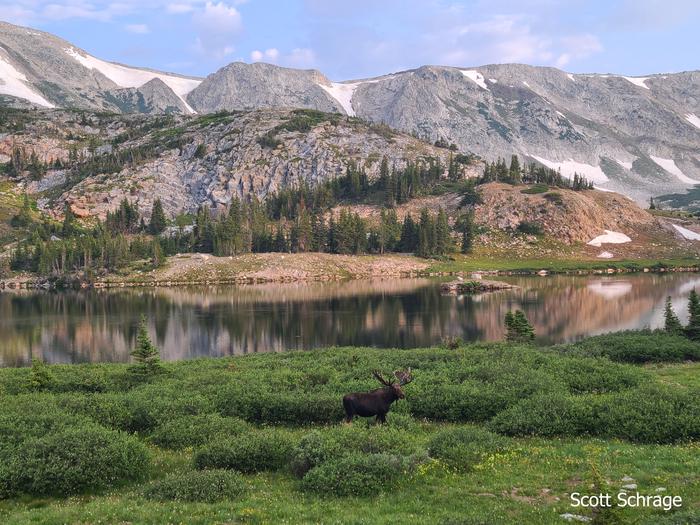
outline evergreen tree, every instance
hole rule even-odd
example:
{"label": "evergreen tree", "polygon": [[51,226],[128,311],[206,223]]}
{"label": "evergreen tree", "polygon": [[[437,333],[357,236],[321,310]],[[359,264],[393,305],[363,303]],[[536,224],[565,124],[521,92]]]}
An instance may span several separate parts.
{"label": "evergreen tree", "polygon": [[435,225],[435,246],[434,253],[438,255],[445,255],[452,251],[453,247],[447,215],[440,206]]}
{"label": "evergreen tree", "polygon": [[286,239],[281,225],[278,224],[274,241],[274,249],[276,252],[285,253],[289,251],[289,247]]}
{"label": "evergreen tree", "polygon": [[461,245],[460,250],[462,254],[466,254],[471,253],[473,247],[474,239],[476,234],[474,222],[474,212],[470,210],[462,214],[461,214],[457,221],[456,228],[461,234]]}
{"label": "evergreen tree", "polygon": [[655,210],[656,208],[656,206],[653,197],[650,197],[649,202],[649,210]]}
{"label": "evergreen tree", "polygon": [[157,268],[163,265],[164,261],[164,255],[160,241],[156,238],[152,241],[151,248],[151,261],[153,268]]}
{"label": "evergreen tree", "polygon": [[407,214],[404,219],[401,231],[400,241],[399,242],[399,247],[402,252],[411,253],[416,251],[418,246],[418,239],[417,226],[411,215]]}
{"label": "evergreen tree", "polygon": [[700,299],[694,288],[689,295],[688,309],[689,313],[689,321],[685,331],[687,337],[692,340],[700,341]]}
{"label": "evergreen tree", "polygon": [[677,316],[673,310],[671,302],[671,298],[669,295],[666,300],[664,314],[664,328],[667,333],[676,334],[682,334],[683,328]]}
{"label": "evergreen tree", "polygon": [[523,343],[532,342],[535,337],[534,329],[521,310],[516,310],[514,313],[510,311],[506,313],[504,321],[506,329],[506,341],[518,343]]}
{"label": "evergreen tree", "polygon": [[12,226],[25,228],[30,225],[32,221],[31,212],[31,204],[27,193],[24,193],[23,198],[22,206],[18,214],[13,217],[11,222]]}
{"label": "evergreen tree", "polygon": [[167,219],[166,219],[161,200],[160,198],[156,198],[153,203],[151,217],[148,229],[149,232],[154,235],[158,235],[164,231],[167,225]]}
{"label": "evergreen tree", "polygon": [[76,219],[74,214],[69,203],[66,202],[64,210],[64,218],[62,230],[64,236],[69,237],[74,234],[76,229],[75,222]]}
{"label": "evergreen tree", "polygon": [[27,389],[34,391],[38,391],[45,390],[50,385],[53,380],[53,376],[45,363],[41,360],[36,358],[32,358],[31,363],[31,367],[29,375],[27,378]]}
{"label": "evergreen tree", "polygon": [[163,370],[158,349],[153,344],[148,334],[146,324],[146,319],[142,316],[138,329],[136,348],[130,353],[136,363],[129,368],[130,372],[138,376],[146,377],[155,375]]}

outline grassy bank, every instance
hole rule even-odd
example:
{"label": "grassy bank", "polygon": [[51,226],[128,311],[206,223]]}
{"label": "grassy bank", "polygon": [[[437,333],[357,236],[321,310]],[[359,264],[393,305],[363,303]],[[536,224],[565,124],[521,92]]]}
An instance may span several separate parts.
{"label": "grassy bank", "polygon": [[[150,379],[131,374],[126,364],[64,365],[0,370],[0,520],[5,523],[394,523],[566,523],[560,514],[571,513],[594,518],[601,523],[696,523],[700,518],[700,384],[700,345],[661,333],[637,332],[591,338],[576,345],[541,348],[496,344],[405,350],[346,348],[169,363],[164,372]],[[342,426],[342,394],[378,387],[370,372],[411,366],[415,380],[405,387],[407,398],[396,403],[383,428],[362,420]],[[680,495],[684,506],[669,513],[656,509],[573,509],[568,496],[572,493],[616,492],[633,482],[640,493]]]}

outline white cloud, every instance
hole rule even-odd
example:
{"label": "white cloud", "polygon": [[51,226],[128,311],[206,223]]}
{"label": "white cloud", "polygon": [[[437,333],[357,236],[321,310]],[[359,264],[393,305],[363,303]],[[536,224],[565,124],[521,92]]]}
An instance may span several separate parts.
{"label": "white cloud", "polygon": [[202,10],[196,11],[193,15],[193,22],[197,30],[198,35],[195,41],[195,49],[205,56],[219,60],[231,54],[235,49],[232,42],[240,33],[243,27],[241,15],[236,8],[221,2],[216,3],[207,2]]}
{"label": "white cloud", "polygon": [[150,31],[148,25],[144,24],[130,24],[125,26],[125,30],[131,33],[140,34],[148,34]]}
{"label": "white cloud", "polygon": [[171,3],[166,6],[166,12],[173,14],[180,14],[193,12],[195,8],[193,4],[187,3]]}
{"label": "white cloud", "polygon": [[276,63],[279,57],[279,51],[275,48],[271,48],[264,51],[256,50],[252,51],[250,56],[253,62],[257,62],[264,61],[272,63]]}

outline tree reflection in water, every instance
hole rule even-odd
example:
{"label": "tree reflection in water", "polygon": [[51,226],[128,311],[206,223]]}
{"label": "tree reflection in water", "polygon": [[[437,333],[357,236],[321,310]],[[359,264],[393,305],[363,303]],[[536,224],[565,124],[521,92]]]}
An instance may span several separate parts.
{"label": "tree reflection in water", "polygon": [[93,291],[0,293],[0,366],[23,366],[36,356],[50,362],[127,361],[142,313],[150,320],[150,332],[167,360],[332,346],[420,347],[439,343],[443,335],[459,336],[468,341],[498,340],[503,337],[502,319],[509,309],[521,308],[534,325],[541,343],[570,341],[592,334],[623,329],[661,326],[664,299],[671,294],[676,312],[684,313],[686,296],[693,287],[700,287],[700,278],[693,274],[644,274],[627,276],[585,277],[564,276],[507,278],[522,288],[516,290],[462,297],[441,296],[437,281],[425,279],[401,279],[374,281],[178,288],[103,290]]}

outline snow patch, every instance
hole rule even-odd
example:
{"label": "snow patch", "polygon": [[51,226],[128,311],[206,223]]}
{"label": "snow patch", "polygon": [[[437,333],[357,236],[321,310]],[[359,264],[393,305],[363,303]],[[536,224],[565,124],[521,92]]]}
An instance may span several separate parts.
{"label": "snow patch", "polygon": [[485,90],[490,91],[485,82],[484,83],[484,78],[482,74],[475,70],[461,70],[462,74],[466,77],[470,79],[474,82],[480,87]]}
{"label": "snow patch", "polygon": [[575,79],[573,74],[569,73],[566,74],[567,78],[574,82],[575,82]]}
{"label": "snow patch", "polygon": [[697,233],[685,228],[675,224],[671,225],[676,229],[678,233],[680,233],[682,237],[688,240],[700,240],[700,234]]}
{"label": "snow patch", "polygon": [[639,87],[641,87],[645,89],[650,89],[645,83],[645,81],[650,77],[628,77],[624,76],[620,78],[622,78]]}
{"label": "snow patch", "polygon": [[619,165],[623,167],[629,171],[631,171],[633,167],[633,162],[635,161],[623,161],[619,159],[614,159]]}
{"label": "snow patch", "polygon": [[694,127],[700,128],[700,117],[699,117],[694,114],[690,113],[685,116],[685,117],[687,121],[691,123]]}
{"label": "snow patch", "polygon": [[319,86],[338,102],[349,116],[355,116],[355,112],[352,105],[351,100],[356,89],[362,83],[345,83],[331,82],[330,86],[319,84]]}
{"label": "snow patch", "polygon": [[610,181],[600,167],[577,162],[571,159],[561,162],[557,162],[533,155],[528,155],[542,164],[554,170],[560,170],[562,175],[568,178],[573,178],[575,172],[581,175],[591,182],[600,184]]}
{"label": "snow patch", "polygon": [[525,81],[522,81],[522,82],[526,87],[531,89],[530,85]]}
{"label": "snow patch", "polygon": [[696,184],[700,183],[700,181],[694,180],[687,176],[678,168],[673,159],[665,159],[660,157],[650,156],[653,161],[663,169],[669,173],[677,177],[682,183],[689,184]]}
{"label": "snow patch", "polygon": [[631,242],[631,239],[626,235],[622,233],[609,230],[604,230],[605,234],[596,237],[586,244],[593,246],[600,247],[604,244],[619,244]]}
{"label": "snow patch", "polygon": [[4,94],[13,96],[27,100],[32,103],[51,108],[56,107],[28,85],[26,76],[16,69],[11,63],[0,57],[0,94]]}
{"label": "snow patch", "polygon": [[607,251],[604,251],[597,255],[597,258],[610,259],[614,257],[614,253],[613,255],[612,253]]}
{"label": "snow patch", "polygon": [[160,73],[142,69],[128,67],[104,61],[71,48],[66,48],[66,53],[85,67],[92,70],[97,70],[120,87],[127,88],[138,88],[155,78],[162,80],[180,99],[189,113],[196,113],[186,101],[185,96],[200,84],[201,80],[193,79]]}
{"label": "snow patch", "polygon": [[487,80],[489,80],[489,82],[496,84],[498,82],[497,79],[491,78]]}
{"label": "snow patch", "polygon": [[587,285],[588,290],[609,300],[616,299],[629,293],[632,289],[632,283],[625,281],[617,281],[601,280],[592,282]]}

